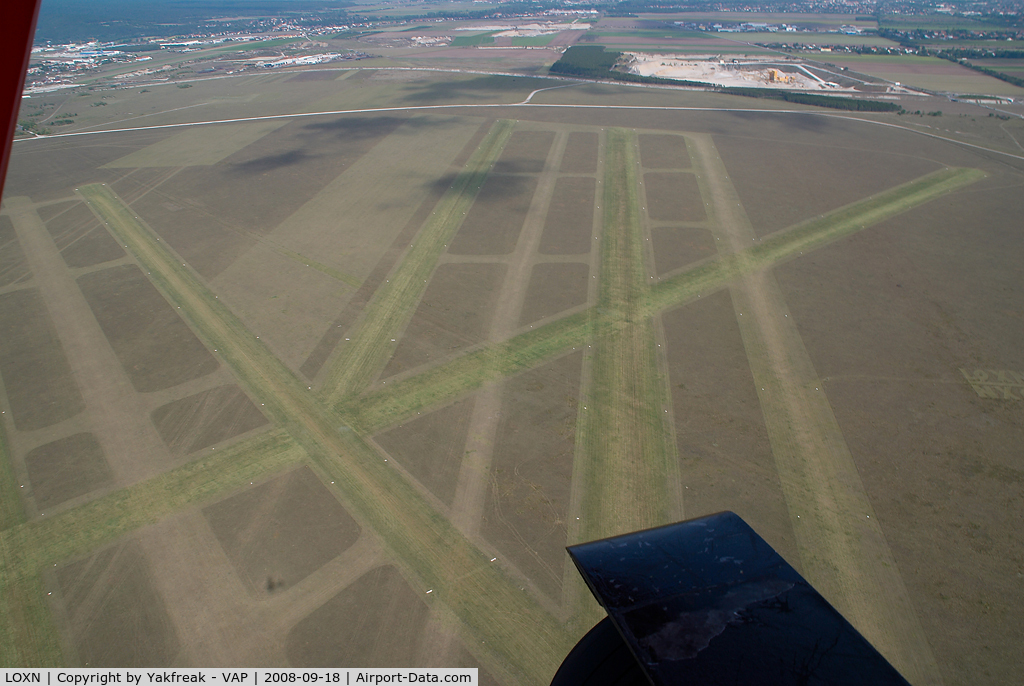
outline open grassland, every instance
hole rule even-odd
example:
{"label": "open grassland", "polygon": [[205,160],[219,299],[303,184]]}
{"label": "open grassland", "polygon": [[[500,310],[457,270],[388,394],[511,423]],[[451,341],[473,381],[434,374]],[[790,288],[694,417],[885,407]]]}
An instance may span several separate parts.
{"label": "open grassland", "polygon": [[0,532],[25,522],[25,514],[18,489],[19,485],[14,472],[12,460],[4,422],[0,422]]}
{"label": "open grassland", "polygon": [[[359,519],[372,527],[407,569],[461,620],[466,630],[485,641],[490,658],[525,680],[538,681],[550,675],[571,643],[558,621],[526,595],[502,569],[489,563],[488,556],[470,543],[395,470],[388,466],[363,438],[351,430],[339,430],[337,417],[323,411],[316,398],[186,269],[134,216],[108,188],[94,185],[80,188],[83,195],[148,271],[172,303],[176,302],[207,344],[223,351],[225,361],[276,421],[289,429],[323,475],[338,483],[336,489]],[[493,155],[494,141],[511,127],[499,124],[483,149]],[[483,174],[468,174],[479,185]],[[529,662],[522,662],[522,655],[532,656]],[[459,207],[458,196],[450,204]]]}
{"label": "open grassland", "polygon": [[833,54],[827,57],[828,62],[840,67],[846,67],[853,71],[914,87],[939,92],[1020,96],[1024,95],[1024,89],[948,61],[933,57],[910,55],[890,56]]}
{"label": "open grassland", "polygon": [[268,121],[188,128],[165,139],[109,163],[105,166],[113,168],[204,166],[215,164],[283,125],[285,121]]}
{"label": "open grassland", "polygon": [[466,213],[487,178],[491,167],[500,155],[512,132],[514,121],[498,121],[446,193],[392,275],[378,290],[364,312],[362,321],[348,343],[337,353],[320,393],[330,402],[335,403],[350,394],[359,393],[382,368],[394,350],[390,343],[410,316],[414,306],[420,299],[439,256],[461,225]]}

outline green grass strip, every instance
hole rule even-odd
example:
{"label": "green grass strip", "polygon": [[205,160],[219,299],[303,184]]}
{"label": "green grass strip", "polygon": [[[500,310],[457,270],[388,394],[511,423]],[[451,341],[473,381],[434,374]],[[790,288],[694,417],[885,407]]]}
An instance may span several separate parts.
{"label": "green grass strip", "polygon": [[839,239],[914,208],[924,203],[985,178],[987,174],[979,169],[947,167],[806,222],[800,224],[782,234],[778,234],[763,241],[746,253],[755,268],[780,262]]}
{"label": "green grass strip", "polygon": [[4,421],[0,418],[0,532],[25,521],[25,515],[21,502],[17,480],[14,472],[12,458],[6,436]]}
{"label": "green grass strip", "polygon": [[[556,321],[503,342],[472,351],[413,377],[406,378],[378,391],[338,404],[337,409],[351,417],[354,425],[369,435],[406,421],[425,409],[442,406],[476,389],[489,380],[534,368],[559,355],[585,344],[591,334],[613,324],[615,312],[600,306]],[[739,255],[722,257],[660,282],[645,293],[643,314],[649,316],[709,295],[743,274],[793,257],[839,239],[944,194],[983,178],[985,173],[972,169],[942,170],[783,231]]]}
{"label": "green grass strip", "polygon": [[53,516],[41,516],[32,521],[1,533],[8,571],[30,573],[41,566],[48,566],[85,553],[141,527],[155,523],[167,515],[191,504],[210,501],[225,493],[302,461],[306,457],[303,450],[284,430],[272,430],[157,476]]}
{"label": "green grass strip", "polygon": [[558,619],[542,608],[518,583],[470,542],[399,473],[343,422],[350,421],[324,408],[316,394],[298,380],[179,260],[155,235],[148,231],[106,185],[93,185],[78,189],[111,230],[144,266],[151,279],[180,310],[206,345],[216,348],[239,379],[310,456],[319,471],[327,476],[357,516],[371,528],[410,573],[433,591],[429,602],[444,602],[479,641],[480,650],[487,651],[524,683],[547,682],[572,644]]}
{"label": "green grass strip", "polygon": [[277,430],[265,433],[143,482],[50,517],[43,516],[0,533],[0,666],[58,666],[62,664],[61,650],[38,571],[90,551],[160,519],[186,506],[211,501],[250,482],[280,471],[305,459],[305,453],[286,432]]}
{"label": "green grass strip", "polygon": [[582,524],[580,535],[586,541],[668,522],[667,485],[675,454],[663,415],[667,404],[663,384],[659,378],[653,322],[644,306],[647,290],[637,173],[636,134],[619,128],[607,131],[603,202],[603,229],[601,245],[601,278],[598,313],[612,320],[610,326],[598,327],[593,338],[589,387],[579,408],[577,460],[583,461],[576,469],[583,479]]}
{"label": "green grass strip", "polygon": [[0,668],[57,667],[64,665],[59,636],[48,605],[46,592],[39,574],[20,575],[7,573],[6,569],[0,568]]}
{"label": "green grass strip", "polygon": [[338,407],[339,411],[352,417],[353,425],[368,435],[407,420],[420,411],[445,404],[478,388],[489,380],[513,375],[533,368],[575,347],[582,347],[589,338],[592,325],[589,311],[583,311],[518,335],[502,343],[488,346],[465,354],[416,376],[392,383],[378,391],[347,401]]}
{"label": "green grass strip", "polygon": [[367,307],[360,325],[332,362],[321,393],[332,404],[362,391],[383,367],[395,349],[389,341],[397,337],[402,327],[411,316],[446,245],[452,240],[494,163],[501,153],[515,125],[510,119],[496,122],[449,189],[440,200],[434,212],[412,243],[406,255],[387,281],[378,288]]}
{"label": "green grass strip", "polygon": [[804,222],[771,236],[741,253],[723,257],[661,282],[652,288],[647,306],[650,312],[661,311],[695,299],[698,294],[707,294],[721,287],[738,276],[786,261],[850,235],[984,178],[988,175],[981,170],[966,168],[945,168]]}

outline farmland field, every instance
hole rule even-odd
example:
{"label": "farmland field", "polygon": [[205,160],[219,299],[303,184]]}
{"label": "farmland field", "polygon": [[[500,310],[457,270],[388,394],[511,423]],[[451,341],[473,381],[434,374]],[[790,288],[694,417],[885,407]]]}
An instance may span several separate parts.
{"label": "farmland field", "polygon": [[[1019,674],[1022,481],[1020,410],[1024,293],[1018,286],[1024,162],[1009,139],[1020,127],[980,109],[972,118],[840,113],[716,93],[383,68],[370,69],[231,77],[174,94],[196,108],[153,115],[164,129],[111,131],[16,142],[0,226],[0,665],[472,666],[485,684],[547,684],[566,652],[602,615],[564,553],[565,545],[728,509],[736,511],[797,568],[915,684],[1010,682]],[[111,113],[171,98],[155,85],[150,93],[117,91]],[[607,30],[644,33],[648,19],[622,18]],[[956,142],[979,130],[975,148]],[[834,16],[805,17],[825,27]]]}

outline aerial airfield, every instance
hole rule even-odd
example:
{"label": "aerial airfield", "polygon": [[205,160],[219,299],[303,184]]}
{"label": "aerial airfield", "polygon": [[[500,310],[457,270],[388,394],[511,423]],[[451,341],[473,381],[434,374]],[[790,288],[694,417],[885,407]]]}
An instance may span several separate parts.
{"label": "aerial airfield", "polygon": [[[0,663],[6,666],[471,666],[486,684],[547,684],[569,649],[603,615],[565,553],[566,545],[727,510],[738,512],[915,684],[1007,683],[1019,672],[1024,559],[1021,445],[1024,380],[1020,221],[1024,213],[1024,128],[1008,83],[936,97],[933,71],[926,86],[773,54],[758,46],[723,52],[687,33],[671,40],[616,18],[544,29],[483,23],[316,37],[321,45],[259,58],[361,53],[358,59],[262,66],[207,67],[202,46],[165,71],[141,74],[137,63],[112,63],[91,82],[31,93],[22,109],[42,114],[14,147],[0,217]],[[854,112],[661,84],[600,82],[547,74],[566,47],[602,30],[638,74],[660,76],[674,63],[899,103],[901,112]]]}

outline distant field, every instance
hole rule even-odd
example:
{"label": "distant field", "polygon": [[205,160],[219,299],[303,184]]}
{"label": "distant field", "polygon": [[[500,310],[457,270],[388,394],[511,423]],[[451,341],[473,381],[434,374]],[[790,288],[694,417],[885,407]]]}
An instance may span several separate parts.
{"label": "distant field", "polygon": [[934,57],[854,55],[833,54],[816,58],[822,61],[909,86],[944,92],[1004,95],[1024,95],[1024,89],[971,70],[954,63]]}
{"label": "distant field", "polygon": [[[389,69],[383,60],[338,71],[289,72],[107,92],[109,127],[340,110],[326,115],[17,142],[0,229],[0,665],[442,665],[478,667],[487,686],[547,683],[570,647],[602,616],[563,549],[571,543],[729,509],[737,511],[848,616],[913,683],[1013,682],[1022,641],[1015,561],[1021,556],[1017,405],[976,392],[959,369],[1018,371],[1023,166],[1016,159],[940,139],[957,137],[1013,151],[1019,124],[978,112],[927,117],[872,114],[884,126],[820,108],[680,89]],[[945,61],[855,58],[849,68],[939,79],[958,79],[963,69]],[[601,21],[626,41],[662,40],[653,16]],[[684,35],[678,45],[716,45],[732,40]],[[813,15],[805,21],[848,23],[852,15]]]}
{"label": "distant field", "polygon": [[839,33],[815,32],[788,32],[758,33],[752,33],[727,34],[737,40],[755,43],[787,43],[791,44],[798,43],[808,45],[839,45],[862,46],[898,47],[899,43],[874,35],[855,35]]}
{"label": "distant field", "polygon": [[654,20],[723,23],[757,22],[803,26],[812,26],[837,28],[842,25],[849,25],[872,29],[876,23],[874,19],[860,18],[847,14],[801,13],[769,13],[745,12],[740,16],[733,12],[683,12],[681,13],[651,14],[643,15],[644,19]]}

